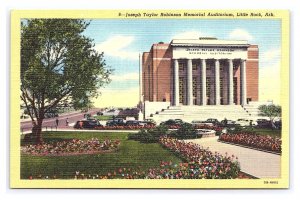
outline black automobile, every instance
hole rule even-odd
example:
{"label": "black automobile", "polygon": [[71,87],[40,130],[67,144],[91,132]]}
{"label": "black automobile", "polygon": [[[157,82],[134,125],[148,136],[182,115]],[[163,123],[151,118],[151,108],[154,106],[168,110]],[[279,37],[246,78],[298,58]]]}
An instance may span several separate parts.
{"label": "black automobile", "polygon": [[106,126],[118,126],[118,122],[111,120],[110,120],[106,122]]}
{"label": "black automobile", "polygon": [[74,126],[74,128],[79,129],[93,129],[103,127],[98,120],[80,120],[79,122],[78,120]]}
{"label": "black automobile", "polygon": [[257,119],[256,123],[257,121],[257,128],[272,128],[272,124],[270,120],[264,119]]}
{"label": "black automobile", "polygon": [[239,126],[241,125],[232,120],[223,120],[219,123],[222,124],[223,127],[232,128],[237,127],[235,126]]}
{"label": "black automobile", "polygon": [[149,120],[145,121],[140,122],[145,125],[152,126],[156,126],[156,123],[151,121],[147,121]]}
{"label": "black automobile", "polygon": [[155,120],[151,119],[145,119],[145,121],[144,122],[148,124],[146,125],[156,125],[156,124]]}
{"label": "black automobile", "polygon": [[166,121],[160,123],[160,125],[172,126],[173,125],[182,125],[183,121],[178,119],[173,120],[175,119],[170,119]]}
{"label": "black automobile", "polygon": [[210,118],[206,120],[205,123],[211,123],[216,126],[221,125],[222,125],[218,120],[213,118]]}
{"label": "black automobile", "polygon": [[107,121],[106,126],[125,126],[126,124],[124,119],[120,118],[115,118],[115,119]]}
{"label": "black automobile", "polygon": [[127,121],[126,122],[126,126],[142,126],[143,125],[140,121],[136,120],[129,120]]}

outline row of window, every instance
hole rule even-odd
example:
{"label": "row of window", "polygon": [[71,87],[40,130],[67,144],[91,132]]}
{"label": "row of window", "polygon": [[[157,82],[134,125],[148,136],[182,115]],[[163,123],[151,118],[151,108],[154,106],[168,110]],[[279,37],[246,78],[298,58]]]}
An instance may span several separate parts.
{"label": "row of window", "polygon": [[[182,103],[183,103],[184,93],[184,79],[185,78],[181,77],[179,79],[179,102]],[[211,79],[212,78],[208,77],[206,79],[206,92],[207,96],[210,96],[211,86]],[[193,91],[193,97],[196,97],[197,95],[197,78],[195,77],[193,77],[193,81],[192,85]],[[220,91],[221,91],[223,91],[224,87],[224,79],[222,76],[220,79]],[[223,93],[221,92],[220,95],[220,97],[223,97]],[[236,81],[235,83],[235,90],[236,88]],[[202,86],[202,84],[199,85]]]}

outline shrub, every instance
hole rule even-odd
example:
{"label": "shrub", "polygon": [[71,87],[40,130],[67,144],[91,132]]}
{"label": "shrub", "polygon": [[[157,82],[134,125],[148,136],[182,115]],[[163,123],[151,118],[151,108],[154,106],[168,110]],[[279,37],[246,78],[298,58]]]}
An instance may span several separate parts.
{"label": "shrub", "polygon": [[128,139],[133,140],[139,141],[145,143],[154,143],[158,142],[159,138],[163,135],[166,135],[168,131],[168,127],[163,125],[161,125],[154,128],[146,130],[145,129],[141,129],[138,133],[134,134],[130,134],[128,135]]}
{"label": "shrub", "polygon": [[192,139],[197,138],[197,131],[194,127],[194,126],[188,123],[183,123],[177,130],[172,132],[170,135],[172,137],[174,137],[180,139]]}

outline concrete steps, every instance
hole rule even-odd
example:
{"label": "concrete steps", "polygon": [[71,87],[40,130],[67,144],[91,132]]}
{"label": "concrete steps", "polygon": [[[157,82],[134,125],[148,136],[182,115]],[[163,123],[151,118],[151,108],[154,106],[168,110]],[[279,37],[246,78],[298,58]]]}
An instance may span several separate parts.
{"label": "concrete steps", "polygon": [[243,106],[243,107],[245,110],[247,112],[253,117],[259,118],[260,116],[259,106],[262,105],[268,105],[272,103],[268,102],[251,102],[248,104]]}
{"label": "concrete steps", "polygon": [[204,121],[208,119],[209,118],[215,118],[221,121],[225,118],[229,120],[236,120],[241,118],[245,118],[247,119],[251,118],[251,116],[242,106],[238,105],[220,105],[216,106],[214,105],[211,105],[207,106],[170,106],[166,109],[163,109],[155,114],[153,114],[151,118],[155,120],[158,123],[165,121],[169,119],[181,119],[187,122],[190,122],[194,120],[200,120]]}

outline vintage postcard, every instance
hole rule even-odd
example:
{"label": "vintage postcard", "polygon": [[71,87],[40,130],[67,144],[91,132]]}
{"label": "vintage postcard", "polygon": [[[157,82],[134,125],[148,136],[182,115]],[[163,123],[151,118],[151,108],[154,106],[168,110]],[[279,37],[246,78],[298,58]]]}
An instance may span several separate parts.
{"label": "vintage postcard", "polygon": [[289,11],[277,10],[84,10],[80,11],[62,10],[14,10],[11,14],[11,60],[10,111],[10,184],[11,188],[214,188],[289,188]]}

